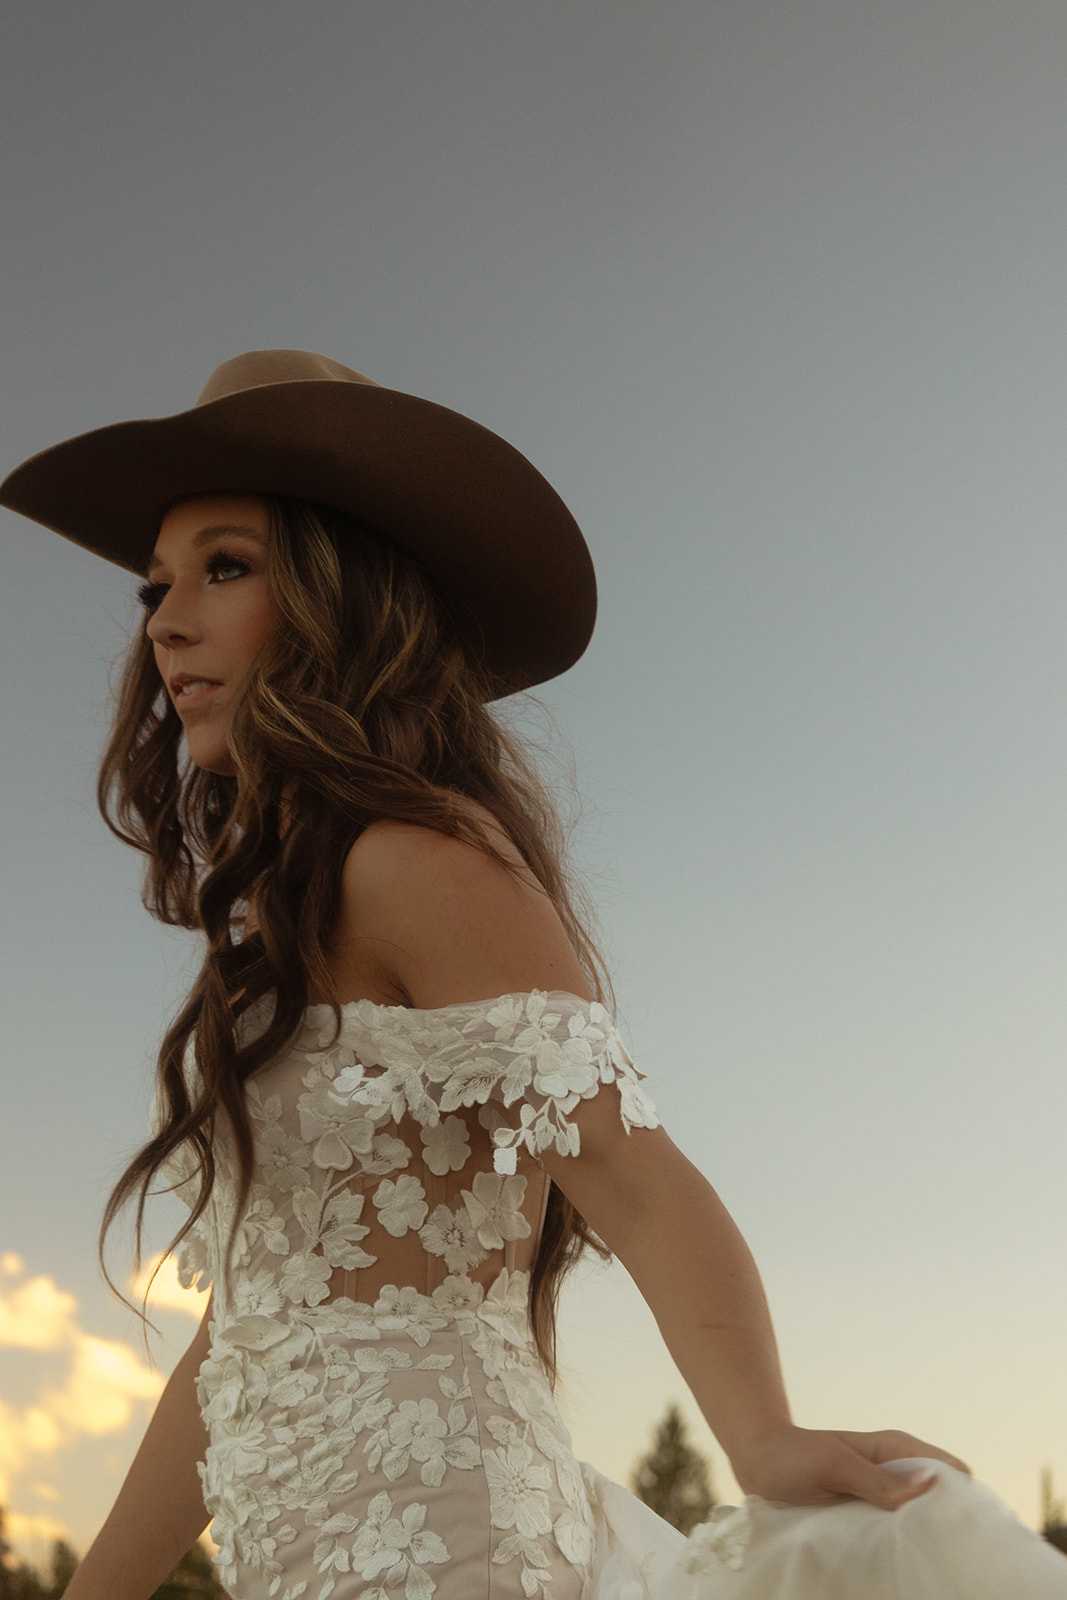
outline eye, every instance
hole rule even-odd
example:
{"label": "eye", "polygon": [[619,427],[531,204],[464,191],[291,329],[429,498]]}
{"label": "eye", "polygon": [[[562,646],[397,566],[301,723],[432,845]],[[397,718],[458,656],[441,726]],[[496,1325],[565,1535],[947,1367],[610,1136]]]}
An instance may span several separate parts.
{"label": "eye", "polygon": [[[212,553],[205,562],[205,570],[214,581],[228,582],[246,575],[252,570],[249,562],[243,557],[219,550]],[[138,600],[149,613],[153,613],[162,602],[169,588],[168,584],[160,582],[145,582],[139,586],[136,592]]]}
{"label": "eye", "polygon": [[233,581],[222,576],[225,572],[235,573],[239,576],[247,575],[251,570],[250,563],[242,557],[222,551],[214,551],[206,563],[207,571],[215,578],[224,581]]}
{"label": "eye", "polygon": [[139,586],[136,592],[137,599],[144,608],[150,613],[154,612],[162,602],[168,586],[161,583],[145,582]]}

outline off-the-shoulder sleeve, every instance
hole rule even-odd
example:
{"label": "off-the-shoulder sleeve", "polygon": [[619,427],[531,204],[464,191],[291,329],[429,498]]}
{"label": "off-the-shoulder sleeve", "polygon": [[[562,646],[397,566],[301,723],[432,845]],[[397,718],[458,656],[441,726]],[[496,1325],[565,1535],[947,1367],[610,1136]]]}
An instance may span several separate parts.
{"label": "off-the-shoulder sleeve", "polygon": [[609,1084],[617,1088],[623,1128],[659,1126],[654,1106],[641,1087],[639,1076],[604,1006],[566,993],[533,991],[428,1012],[375,1008],[374,1051],[384,1072],[378,1084],[424,1125],[463,1107],[501,1107],[511,1115],[486,1118],[492,1128],[495,1170],[504,1175],[515,1171],[518,1150],[526,1149],[535,1157],[551,1149],[562,1155],[580,1154],[579,1130],[572,1118],[575,1107]]}

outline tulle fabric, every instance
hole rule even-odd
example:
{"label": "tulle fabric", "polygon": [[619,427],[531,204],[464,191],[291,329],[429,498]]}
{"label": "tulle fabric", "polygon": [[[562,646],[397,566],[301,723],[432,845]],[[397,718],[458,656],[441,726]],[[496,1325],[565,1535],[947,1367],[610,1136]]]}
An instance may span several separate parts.
{"label": "tulle fabric", "polygon": [[818,1508],[782,1507],[751,1496],[740,1509],[721,1508],[686,1540],[622,1488],[586,1465],[583,1474],[596,1525],[596,1546],[586,1600],[1059,1600],[1067,1595],[1067,1558],[1023,1526],[991,1491],[947,1465],[908,1459],[891,1465],[903,1473],[932,1463],[938,1478],[931,1490],[892,1513],[855,1500]]}

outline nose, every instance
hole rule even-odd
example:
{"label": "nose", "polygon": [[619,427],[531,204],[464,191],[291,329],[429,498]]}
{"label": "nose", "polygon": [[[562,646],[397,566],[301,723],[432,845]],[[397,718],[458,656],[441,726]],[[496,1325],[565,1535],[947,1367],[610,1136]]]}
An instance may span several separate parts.
{"label": "nose", "polygon": [[146,633],[154,644],[165,646],[193,642],[199,637],[199,626],[196,619],[196,610],[188,595],[183,594],[178,584],[172,584],[167,590],[161,602],[151,614],[146,625]]}

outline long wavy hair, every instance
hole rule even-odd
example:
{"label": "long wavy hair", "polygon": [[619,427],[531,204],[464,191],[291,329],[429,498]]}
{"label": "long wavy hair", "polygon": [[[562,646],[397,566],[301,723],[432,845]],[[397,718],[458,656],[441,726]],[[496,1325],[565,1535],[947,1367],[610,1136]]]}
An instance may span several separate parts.
{"label": "long wavy hair", "polygon": [[[138,1267],[147,1197],[164,1162],[183,1146],[191,1152],[200,1187],[188,1219],[168,1248],[174,1250],[208,1204],[215,1177],[211,1130],[220,1114],[229,1125],[238,1164],[238,1196],[231,1241],[251,1189],[254,1142],[244,1094],[245,1082],[293,1041],[313,991],[341,1011],[327,965],[328,942],[339,911],[342,864],[359,834],[378,818],[400,819],[462,838],[514,871],[470,802],[492,815],[552,901],[597,997],[610,991],[582,897],[565,870],[563,832],[554,803],[525,748],[489,711],[486,682],[446,608],[415,560],[384,536],[339,512],[300,501],[267,498],[271,524],[266,573],[281,620],[248,676],[232,712],[229,740],[236,776],[223,778],[195,767],[182,752],[182,725],[162,683],[146,634],[132,643],[120,685],[114,725],[98,778],[98,803],[109,828],[147,857],[143,901],[162,922],[204,932],[207,949],[193,988],[163,1041],[157,1064],[161,1126],[123,1171],[107,1202],[100,1234],[101,1261],[109,1230],[126,1203],[135,1199]],[[553,1184],[530,1284],[530,1320],[541,1358],[555,1377],[555,1314],[561,1278],[586,1244],[604,1251],[564,1194]],[[238,1034],[237,1020],[254,1001],[273,996],[269,1025],[251,1041]],[[182,1064],[189,1039],[194,1039],[197,1090],[191,1094]],[[256,909],[255,929],[238,938],[252,901]]]}

